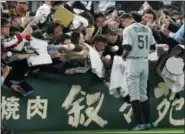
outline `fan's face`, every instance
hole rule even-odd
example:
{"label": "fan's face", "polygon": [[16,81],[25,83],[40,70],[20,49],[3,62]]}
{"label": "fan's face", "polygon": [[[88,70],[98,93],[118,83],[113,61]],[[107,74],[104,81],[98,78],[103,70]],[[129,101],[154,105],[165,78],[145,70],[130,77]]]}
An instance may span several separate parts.
{"label": "fan's face", "polygon": [[63,27],[59,26],[55,28],[53,35],[54,39],[58,40],[58,38],[59,40],[62,35],[64,33],[62,32],[62,28]]}
{"label": "fan's face", "polygon": [[96,19],[95,22],[96,27],[102,27],[105,19],[104,17],[100,17]]}
{"label": "fan's face", "polygon": [[146,14],[143,16],[143,20],[147,23],[153,22],[154,21],[154,17],[153,14]]}

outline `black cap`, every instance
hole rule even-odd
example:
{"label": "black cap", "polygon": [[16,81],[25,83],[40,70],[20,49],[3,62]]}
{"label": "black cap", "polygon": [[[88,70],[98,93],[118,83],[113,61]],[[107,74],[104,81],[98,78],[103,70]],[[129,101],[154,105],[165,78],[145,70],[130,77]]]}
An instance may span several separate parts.
{"label": "black cap", "polygon": [[122,19],[133,18],[131,14],[129,13],[124,13],[119,17],[119,21],[124,20]]}

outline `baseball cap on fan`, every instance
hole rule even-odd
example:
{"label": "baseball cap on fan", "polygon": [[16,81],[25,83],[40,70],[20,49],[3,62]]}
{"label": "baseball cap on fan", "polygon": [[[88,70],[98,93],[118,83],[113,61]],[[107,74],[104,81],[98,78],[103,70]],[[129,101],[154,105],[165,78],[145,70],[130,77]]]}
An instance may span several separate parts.
{"label": "baseball cap on fan", "polygon": [[109,33],[113,35],[118,35],[120,31],[119,30],[119,29],[114,27],[110,27],[109,29],[108,27],[107,33]]}
{"label": "baseball cap on fan", "polygon": [[121,14],[121,15],[118,19],[119,22],[125,19],[129,18],[133,18],[131,14],[129,13],[125,13]]}

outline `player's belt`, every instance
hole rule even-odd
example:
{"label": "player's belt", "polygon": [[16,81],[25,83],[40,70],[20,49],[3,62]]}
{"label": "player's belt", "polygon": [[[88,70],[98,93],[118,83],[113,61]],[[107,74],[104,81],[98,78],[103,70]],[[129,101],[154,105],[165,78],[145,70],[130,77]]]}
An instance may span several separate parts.
{"label": "player's belt", "polygon": [[126,59],[148,59],[148,57],[129,57]]}

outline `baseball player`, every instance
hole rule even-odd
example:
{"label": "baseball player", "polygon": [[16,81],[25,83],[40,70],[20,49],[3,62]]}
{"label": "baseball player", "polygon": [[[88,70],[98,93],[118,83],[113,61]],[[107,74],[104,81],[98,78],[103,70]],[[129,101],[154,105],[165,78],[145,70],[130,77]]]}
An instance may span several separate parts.
{"label": "baseball player", "polygon": [[122,44],[124,50],[122,56],[124,61],[125,60],[126,62],[124,80],[124,88],[129,90],[130,101],[133,109],[133,111],[137,122],[138,124],[131,130],[140,130],[151,129],[151,126],[149,118],[150,117],[149,113],[149,103],[147,95],[147,85],[149,69],[148,57],[150,52],[150,50],[155,50],[155,43],[156,43],[153,37],[152,31],[149,28],[142,24],[138,23],[135,22],[133,18],[130,14],[122,14],[120,17],[121,25],[126,28],[123,31],[123,40]]}

